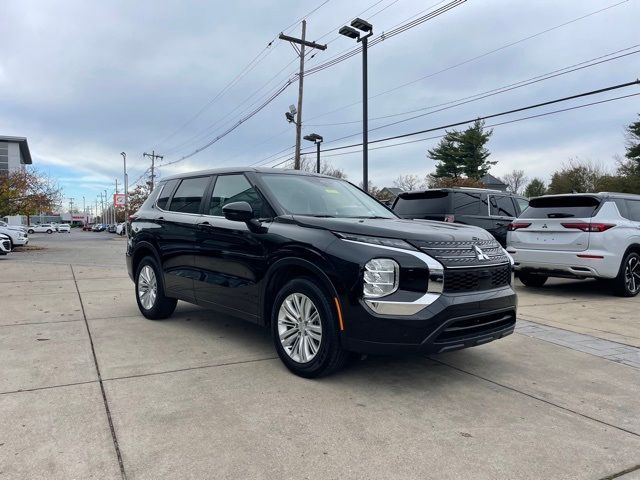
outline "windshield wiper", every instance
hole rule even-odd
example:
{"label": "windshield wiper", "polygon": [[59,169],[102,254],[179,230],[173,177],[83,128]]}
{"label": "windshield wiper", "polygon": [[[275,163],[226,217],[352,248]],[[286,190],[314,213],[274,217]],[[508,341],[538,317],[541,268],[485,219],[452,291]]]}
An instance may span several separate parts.
{"label": "windshield wiper", "polygon": [[367,219],[390,219],[394,217],[375,216],[375,215],[373,216],[364,216],[346,217],[348,218]]}
{"label": "windshield wiper", "polygon": [[327,214],[300,214],[298,215],[308,216],[316,218],[337,218],[333,215]]}

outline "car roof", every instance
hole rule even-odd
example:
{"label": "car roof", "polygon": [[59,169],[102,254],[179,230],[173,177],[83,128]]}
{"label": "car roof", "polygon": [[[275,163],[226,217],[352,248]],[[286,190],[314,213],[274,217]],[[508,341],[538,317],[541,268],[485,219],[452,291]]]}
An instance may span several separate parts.
{"label": "car roof", "polygon": [[252,173],[275,174],[281,174],[298,175],[319,177],[336,179],[336,177],[300,170],[287,169],[267,168],[241,167],[228,167],[226,168],[209,169],[173,175],[162,179],[163,182],[175,179],[180,179],[201,176],[227,174],[252,172]]}
{"label": "car roof", "polygon": [[637,200],[640,200],[640,195],[627,193],[613,192],[590,192],[588,193],[577,193],[555,194],[546,195],[534,198],[560,197],[586,196],[603,199],[610,198],[625,198]]}
{"label": "car roof", "polygon": [[309,177],[313,177],[332,178],[336,180],[340,180],[339,178],[323,175],[319,173],[307,172],[303,170],[295,170],[279,168],[265,168],[243,167],[230,167],[226,168],[213,168],[206,170],[199,170],[194,172],[182,173],[161,179],[161,182],[183,178],[196,177],[201,177],[207,175],[222,175],[232,173],[245,173],[249,172],[254,173],[281,174],[294,175],[303,175]]}
{"label": "car roof", "polygon": [[398,196],[402,196],[404,194],[410,194],[428,192],[438,192],[438,191],[451,193],[466,192],[482,192],[497,193],[505,195],[520,196],[520,195],[495,189],[490,189],[475,187],[444,187],[442,188],[430,188],[426,189],[414,190],[407,192],[403,192]]}

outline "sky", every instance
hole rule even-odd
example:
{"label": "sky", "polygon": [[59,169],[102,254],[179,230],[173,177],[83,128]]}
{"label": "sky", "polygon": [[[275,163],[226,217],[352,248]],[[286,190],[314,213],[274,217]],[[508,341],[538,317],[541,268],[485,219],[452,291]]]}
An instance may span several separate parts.
{"label": "sky", "polygon": [[[448,3],[410,0],[293,0],[232,2],[184,0],[87,2],[83,0],[3,0],[2,35],[0,42],[0,134],[27,137],[36,169],[58,180],[64,191],[66,207],[70,198],[93,205],[100,192],[112,193],[123,180],[122,150],[127,153],[130,185],[143,180],[151,162],[142,153],[154,151],[164,156],[156,171],[158,179],[176,173],[210,168],[255,165],[269,167],[287,160],[292,154],[296,130],[283,116],[291,104],[297,104],[297,53],[277,34],[300,35],[302,17],[307,19],[307,39],[328,45],[326,51],[316,51],[305,58],[309,69],[357,46],[356,42],[336,32],[358,15],[375,26],[372,39]],[[370,140],[424,130],[637,80],[638,76],[640,0],[469,0],[440,15],[370,47],[368,57]],[[489,144],[496,177],[517,169],[546,181],[569,158],[582,158],[614,170],[614,156],[624,154],[624,127],[637,119],[640,108],[640,95],[496,126]],[[324,137],[323,149],[361,142],[362,59],[359,54],[304,78],[303,135],[316,132]],[[422,177],[435,169],[426,153],[445,131],[438,131],[369,146],[369,178],[378,186],[391,186],[397,175],[416,174]],[[636,85],[489,120],[489,125],[640,92]],[[324,153],[323,160],[345,170],[349,180],[359,184],[362,177],[362,152],[357,148]],[[605,60],[626,56],[476,100],[473,96],[595,59]],[[295,80],[267,106],[211,146],[186,159],[180,159],[208,143],[252,111],[289,79]],[[409,139],[422,141],[389,146]],[[460,99],[475,100],[458,105]]]}

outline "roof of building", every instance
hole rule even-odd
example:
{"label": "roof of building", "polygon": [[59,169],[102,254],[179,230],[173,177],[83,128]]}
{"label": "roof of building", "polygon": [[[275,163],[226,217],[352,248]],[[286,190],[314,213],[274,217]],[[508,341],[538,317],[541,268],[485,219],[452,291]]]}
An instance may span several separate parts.
{"label": "roof of building", "polygon": [[487,174],[480,179],[480,180],[483,184],[488,185],[502,185],[506,187],[507,185],[501,180],[497,178],[490,174]]}
{"label": "roof of building", "polygon": [[32,159],[26,137],[22,137],[6,136],[0,135],[0,142],[7,142],[18,143],[20,150],[23,163],[28,164],[32,164]]}

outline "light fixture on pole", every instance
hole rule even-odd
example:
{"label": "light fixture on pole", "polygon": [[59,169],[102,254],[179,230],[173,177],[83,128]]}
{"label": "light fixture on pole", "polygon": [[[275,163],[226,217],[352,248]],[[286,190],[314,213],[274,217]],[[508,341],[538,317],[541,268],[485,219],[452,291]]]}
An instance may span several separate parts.
{"label": "light fixture on pole", "polygon": [[128,204],[128,177],[126,163],[126,158],[127,156],[125,152],[121,152],[120,154],[123,158],[124,164],[124,185],[125,205],[125,209],[124,226],[125,236],[129,237],[128,236],[128,229],[127,222],[129,221]]}
{"label": "light fixture on pole", "polygon": [[[368,38],[373,35],[373,26],[369,23],[362,19],[356,18],[351,23],[351,27],[345,25],[339,30],[339,34],[343,35],[349,38],[355,39],[362,44],[363,61],[362,66],[363,94],[363,186],[363,190],[368,192],[368,112],[367,53]],[[359,31],[366,33],[366,35],[361,36]]]}
{"label": "light fixture on pole", "polygon": [[316,173],[320,173],[320,146],[323,141],[323,137],[317,134],[313,133],[312,134],[304,136],[303,138],[308,141],[314,142],[316,146],[317,151],[316,172]]}

